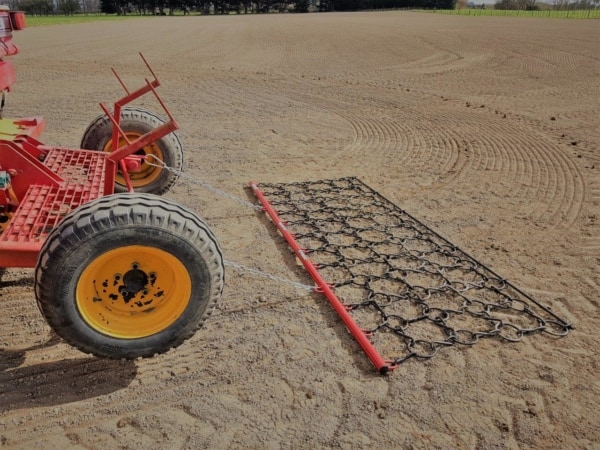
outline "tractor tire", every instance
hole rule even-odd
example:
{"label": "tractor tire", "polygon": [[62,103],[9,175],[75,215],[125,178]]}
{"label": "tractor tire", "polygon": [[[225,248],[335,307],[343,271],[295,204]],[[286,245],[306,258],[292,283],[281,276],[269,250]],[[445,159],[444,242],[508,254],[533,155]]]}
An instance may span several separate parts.
{"label": "tractor tire", "polygon": [[[183,164],[183,152],[181,143],[176,134],[170,133],[159,140],[140,149],[136,154],[143,155],[153,155],[174,171],[161,168],[143,162],[139,172],[129,174],[135,192],[156,194],[161,195],[167,192],[177,180]],[[122,109],[120,126],[130,140],[134,140],[165,123],[158,115],[141,108],[127,107]],[[85,131],[79,148],[91,150],[102,151],[109,153],[113,151],[112,138],[113,125],[107,115],[101,115],[91,122]],[[115,192],[128,192],[124,177],[119,169],[116,176],[115,185]],[[119,146],[125,143],[122,137]]]}
{"label": "tractor tire", "polygon": [[60,337],[83,352],[110,359],[132,359],[160,354],[178,346],[193,335],[210,315],[222,293],[224,281],[224,268],[221,250],[215,237],[207,225],[191,211],[167,199],[149,194],[126,193],[103,197],[73,210],[49,235],[41,250],[35,272],[35,293],[38,305],[47,322]]}

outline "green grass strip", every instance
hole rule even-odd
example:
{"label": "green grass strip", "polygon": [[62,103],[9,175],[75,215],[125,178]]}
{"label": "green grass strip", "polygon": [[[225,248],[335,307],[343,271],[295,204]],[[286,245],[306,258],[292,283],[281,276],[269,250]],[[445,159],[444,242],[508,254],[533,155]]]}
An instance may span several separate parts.
{"label": "green grass strip", "polygon": [[421,10],[424,12],[442,14],[468,16],[497,16],[520,17],[557,18],[580,19],[600,19],[600,9],[562,11],[554,10],[527,11],[525,10],[506,10],[484,9],[458,9],[454,10]]}
{"label": "green grass strip", "polygon": [[77,14],[70,16],[59,15],[45,16],[36,16],[26,15],[26,23],[28,27],[55,25],[70,24],[92,22],[121,21],[142,17],[154,17],[148,15],[144,16],[134,15],[124,15],[126,16],[99,14]]}

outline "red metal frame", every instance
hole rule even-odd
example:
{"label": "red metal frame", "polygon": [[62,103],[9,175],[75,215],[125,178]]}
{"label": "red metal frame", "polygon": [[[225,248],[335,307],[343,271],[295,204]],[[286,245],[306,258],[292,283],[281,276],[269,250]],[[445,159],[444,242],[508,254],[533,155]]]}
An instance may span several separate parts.
{"label": "red metal frame", "polygon": [[[125,91],[126,95],[114,103],[114,113],[111,113],[109,109],[102,103],[99,104],[113,124],[112,148],[117,150],[111,152],[107,159],[107,176],[106,183],[108,188],[114,186],[115,177],[117,172],[116,167],[118,163],[129,191],[133,190],[126,162],[126,157],[130,157],[139,149],[144,147],[178,129],[178,125],[155,89],[160,86],[160,82],[144,57],[140,52],[140,56],[153,78],[152,82],[146,79],[146,84],[137,90],[130,92],[125,84],[114,69],[112,70],[121,85]],[[160,104],[168,118],[164,124],[154,129],[133,141],[129,141],[125,133],[120,126],[120,122],[121,112],[123,107],[151,91]],[[127,144],[120,147],[118,144],[121,136]]]}
{"label": "red metal frame", "polygon": [[[137,151],[176,130],[178,126],[155,89],[161,84],[147,61],[140,52],[142,59],[153,78],[140,88],[130,92],[114,69],[114,73],[127,94],[114,103],[113,113],[101,102],[101,108],[113,124],[112,153],[97,151],[47,146],[36,140],[46,126],[43,118],[11,119],[0,118],[0,173],[3,184],[0,189],[0,267],[34,267],[41,247],[47,236],[70,211],[94,199],[113,193],[117,170],[120,169],[129,190],[133,191],[129,171],[139,170],[143,156],[135,155]],[[132,141],[126,135],[120,125],[122,107],[150,92],[154,94],[168,118],[167,122]],[[14,69],[11,63],[1,58],[18,53],[18,47],[12,43],[12,30],[22,29],[25,25],[24,13],[0,10],[0,92],[8,91],[15,80]]]}
{"label": "red metal frame", "polygon": [[288,231],[285,225],[280,219],[277,213],[256,184],[250,180],[249,184],[255,195],[263,206],[263,210],[268,214],[272,221],[283,236],[296,255],[318,286],[315,290],[318,292],[323,293],[342,320],[349,331],[354,337],[363,350],[369,358],[379,373],[384,374],[398,367],[391,362],[384,360],[379,353],[368,339],[366,334],[356,323],[348,311],[347,307],[341,302],[333,291],[330,284],[324,280],[295,239],[293,234]]}

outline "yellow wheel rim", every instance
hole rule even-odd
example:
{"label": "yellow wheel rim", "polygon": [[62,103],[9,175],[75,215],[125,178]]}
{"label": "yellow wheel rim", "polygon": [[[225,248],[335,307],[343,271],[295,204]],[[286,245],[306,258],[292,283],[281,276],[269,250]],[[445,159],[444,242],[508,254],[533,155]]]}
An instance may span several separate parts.
{"label": "yellow wheel rim", "polygon": [[[139,172],[129,173],[133,188],[142,187],[152,183],[160,176],[161,169],[155,166],[150,165],[143,161]],[[164,161],[164,155],[158,144],[154,142],[138,150],[135,154],[140,155],[153,155],[161,161]],[[126,186],[125,180],[120,170],[119,170],[115,178],[115,182],[122,186]],[[142,134],[134,132],[126,132],[127,139],[133,141],[141,136]],[[112,140],[111,138],[104,147],[103,152],[110,153],[113,151]],[[118,146],[120,147],[127,144],[127,141],[120,135]]]}
{"label": "yellow wheel rim", "polygon": [[181,316],[190,301],[191,291],[191,278],[186,268],[178,259],[168,252],[152,247],[133,245],[110,250],[97,257],[85,268],[76,285],[76,302],[78,310],[87,324],[96,331],[115,338],[132,339],[147,337],[168,328]]}

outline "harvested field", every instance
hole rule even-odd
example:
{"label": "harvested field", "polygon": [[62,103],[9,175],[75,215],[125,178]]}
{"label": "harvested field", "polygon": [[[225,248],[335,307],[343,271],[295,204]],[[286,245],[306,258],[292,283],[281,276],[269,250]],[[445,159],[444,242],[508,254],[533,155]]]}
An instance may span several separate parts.
{"label": "harvested field", "polygon": [[[120,22],[38,27],[14,33],[22,52],[13,59],[18,77],[3,113],[8,117],[44,116],[48,120],[43,142],[77,148],[86,126],[101,112],[97,102],[117,99],[122,93],[109,68],[114,66],[127,82],[137,86],[148,73],[136,53],[143,52],[162,82],[160,92],[178,122],[186,159],[186,175],[167,196],[195,209],[213,227],[228,261],[272,275],[271,279],[229,266],[222,302],[204,328],[178,349],[145,361],[107,361],[86,356],[54,337],[36,307],[31,270],[4,270],[0,279],[0,444],[12,448],[129,448],[133,449],[224,448],[506,449],[597,448],[600,437],[599,335],[600,249],[600,28],[597,21],[490,17],[458,17],[405,12],[205,17],[152,17]],[[312,284],[264,215],[234,199],[254,202],[247,181],[277,183],[350,177],[358,178],[539,301],[575,327],[564,339],[535,332],[516,344],[487,338],[472,346],[451,346],[427,361],[408,360],[385,377],[378,374],[323,297],[288,283]],[[200,180],[232,195],[226,198],[193,182]]]}

